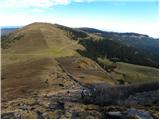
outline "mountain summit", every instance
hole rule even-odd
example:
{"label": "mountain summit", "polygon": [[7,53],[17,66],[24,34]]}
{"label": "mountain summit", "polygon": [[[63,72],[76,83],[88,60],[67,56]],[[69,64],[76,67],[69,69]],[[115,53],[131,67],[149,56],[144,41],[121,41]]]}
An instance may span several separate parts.
{"label": "mountain summit", "polygon": [[57,52],[61,52],[64,50],[67,54],[67,50],[69,54],[76,54],[76,49],[83,49],[82,45],[78,44],[77,41],[75,41],[68,37],[67,32],[59,28],[58,29],[58,25],[46,23],[33,23],[31,24],[26,26],[16,30],[17,31],[14,31],[7,36],[7,41],[2,39],[2,47],[4,52],[21,53],[31,53],[29,54],[40,52],[41,50],[42,54],[44,51],[50,53],[50,51]]}

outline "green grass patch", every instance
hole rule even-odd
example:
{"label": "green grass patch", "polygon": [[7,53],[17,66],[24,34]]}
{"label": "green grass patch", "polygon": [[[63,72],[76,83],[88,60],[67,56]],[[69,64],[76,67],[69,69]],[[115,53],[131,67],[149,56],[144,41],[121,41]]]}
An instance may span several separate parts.
{"label": "green grass patch", "polygon": [[121,62],[116,63],[117,66],[115,70],[111,74],[112,77],[117,80],[124,80],[124,81],[129,83],[142,82],[153,81],[151,80],[155,81],[153,80],[159,80],[159,70],[157,69],[156,68],[143,66],[130,64]]}

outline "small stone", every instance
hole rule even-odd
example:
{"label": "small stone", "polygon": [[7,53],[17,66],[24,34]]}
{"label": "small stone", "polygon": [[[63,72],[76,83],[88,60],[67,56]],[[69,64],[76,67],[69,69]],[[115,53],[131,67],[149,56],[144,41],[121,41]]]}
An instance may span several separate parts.
{"label": "small stone", "polygon": [[18,113],[14,113],[14,115],[16,119],[20,119],[21,117],[22,116]]}
{"label": "small stone", "polygon": [[67,91],[68,95],[70,92],[71,91]]}
{"label": "small stone", "polygon": [[36,112],[37,114],[37,118],[40,119],[44,119],[43,114],[43,113],[38,110]]}
{"label": "small stone", "polygon": [[64,109],[64,103],[58,101],[57,103],[50,103],[48,106],[49,109],[55,109],[53,110],[60,109]]}
{"label": "small stone", "polygon": [[25,105],[20,106],[20,109],[24,110],[28,110],[28,109],[27,105],[23,104]]}
{"label": "small stone", "polygon": [[119,111],[114,111],[112,112],[108,112],[106,113],[109,118],[117,118],[117,119],[122,117],[122,113]]}
{"label": "small stone", "polygon": [[64,87],[64,85],[63,84],[59,84],[60,87]]}

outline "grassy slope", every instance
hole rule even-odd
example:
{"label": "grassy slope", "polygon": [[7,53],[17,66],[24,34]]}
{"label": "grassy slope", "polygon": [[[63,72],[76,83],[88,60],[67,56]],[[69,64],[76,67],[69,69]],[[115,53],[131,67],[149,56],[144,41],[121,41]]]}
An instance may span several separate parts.
{"label": "grassy slope", "polygon": [[159,76],[159,72],[158,69],[150,67],[143,66],[130,64],[121,62],[118,62],[117,64],[117,68],[115,70],[116,73],[120,74],[124,74],[127,76],[124,76],[121,78],[128,82],[139,82],[143,81],[141,82],[146,81],[157,80],[159,79],[158,74]]}
{"label": "grassy slope", "polygon": [[[31,91],[36,91],[36,89],[45,89],[46,86],[45,86],[44,82],[47,78],[50,73],[53,69],[57,69],[57,63],[54,58],[64,56],[80,55],[76,52],[76,49],[81,49],[82,47],[81,45],[67,37],[66,33],[52,25],[53,24],[40,24],[34,23],[36,24],[29,25],[12,33],[9,37],[9,40],[13,40],[15,41],[9,43],[10,47],[7,49],[2,49],[2,99],[9,99],[19,97],[16,95],[23,96],[21,95],[26,95]],[[23,35],[20,40],[13,39],[20,35]],[[57,81],[57,85],[58,83],[60,81]],[[9,98],[4,98],[6,97],[11,97]]]}
{"label": "grassy slope", "polygon": [[[157,80],[159,79],[159,73],[158,69],[150,67],[143,66],[130,64],[122,62],[118,62],[115,64],[114,65],[116,65],[116,67],[111,73],[110,71],[110,75],[111,75],[113,79],[118,80],[122,80],[127,83],[144,82],[146,81]],[[103,64],[105,66],[112,66],[113,62],[105,58],[106,59],[98,58],[99,63]]]}
{"label": "grassy slope", "polygon": [[[43,83],[51,70],[53,69],[52,65],[56,65],[57,63],[53,60],[55,59],[44,57],[29,57],[29,58],[22,61],[22,57],[20,60],[18,55],[17,59],[18,61],[14,63],[6,64],[2,66],[2,84],[1,82],[2,88],[2,99],[6,99],[15,98],[18,96],[24,96],[28,94],[28,92],[33,92],[37,89],[40,89],[45,88],[45,84]],[[2,60],[3,62],[3,57]],[[27,57],[26,55],[25,57]]]}

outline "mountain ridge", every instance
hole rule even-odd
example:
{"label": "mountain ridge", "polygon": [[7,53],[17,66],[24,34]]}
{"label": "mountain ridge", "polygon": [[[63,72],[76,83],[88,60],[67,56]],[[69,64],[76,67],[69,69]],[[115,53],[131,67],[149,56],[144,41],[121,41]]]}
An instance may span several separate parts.
{"label": "mountain ridge", "polygon": [[[123,62],[132,61],[131,63],[143,65],[147,65],[151,66],[158,67],[158,58],[157,56],[159,52],[158,40],[156,39],[151,38],[146,35],[139,34],[135,33],[125,33],[107,32],[95,29],[89,28],[72,28],[57,24],[45,23],[36,22],[28,25],[16,30],[11,32],[8,36],[8,43],[2,38],[2,49],[5,45],[8,46],[12,46],[8,48],[13,50],[12,51],[14,53],[36,52],[37,50],[41,50],[42,54],[45,51],[50,53],[53,51],[58,52],[64,50],[65,50],[72,53],[68,55],[80,54],[83,53],[94,56],[94,52],[91,52],[94,48],[95,50],[97,45],[98,47],[97,51],[99,49],[98,55],[100,55],[103,57],[108,57],[108,54],[110,59],[116,57],[120,58]],[[136,62],[134,59],[138,57],[138,61],[142,60],[145,62]],[[92,50],[90,52],[87,52],[87,49],[91,49],[90,46],[92,46]],[[120,52],[122,47],[124,50],[123,54]],[[1,51],[10,51],[10,50],[5,49]],[[22,40],[20,40],[16,41],[17,37]],[[108,49],[104,47],[105,43],[108,48]],[[134,60],[130,60],[133,59],[128,57],[127,56],[131,56]],[[127,52],[129,51],[133,51],[131,53]],[[139,56],[136,55],[139,54]],[[60,50],[58,49],[61,48]],[[96,57],[95,60],[97,59]]]}

